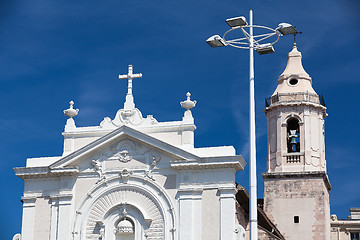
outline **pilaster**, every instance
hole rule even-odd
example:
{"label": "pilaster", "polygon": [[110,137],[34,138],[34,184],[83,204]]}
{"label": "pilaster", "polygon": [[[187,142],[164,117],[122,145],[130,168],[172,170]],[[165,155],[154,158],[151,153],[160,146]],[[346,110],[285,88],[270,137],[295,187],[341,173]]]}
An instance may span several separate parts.
{"label": "pilaster", "polygon": [[236,202],[235,196],[236,192],[235,188],[221,188],[220,190],[219,188],[220,198],[220,223],[221,221],[220,230],[220,239],[223,240],[228,240],[233,239],[234,235],[235,225],[235,211],[236,213],[235,204],[235,200]]}
{"label": "pilaster", "polygon": [[71,211],[72,195],[70,194],[66,194],[61,195],[57,195],[51,196],[52,203],[51,204],[51,221],[50,240],[70,240],[71,234]]}
{"label": "pilaster", "polygon": [[33,240],[34,235],[35,211],[35,207],[36,197],[22,197],[23,207],[23,216],[22,223],[23,221],[22,228],[22,240]]}
{"label": "pilaster", "polygon": [[50,234],[50,240],[57,240],[57,236],[58,222],[58,209],[59,211],[58,198],[56,197],[51,197],[51,217]]}
{"label": "pilaster", "polygon": [[202,190],[198,189],[187,190],[178,190],[179,214],[180,214],[179,218],[180,228],[179,234],[179,239],[196,240],[201,239],[201,208]]}

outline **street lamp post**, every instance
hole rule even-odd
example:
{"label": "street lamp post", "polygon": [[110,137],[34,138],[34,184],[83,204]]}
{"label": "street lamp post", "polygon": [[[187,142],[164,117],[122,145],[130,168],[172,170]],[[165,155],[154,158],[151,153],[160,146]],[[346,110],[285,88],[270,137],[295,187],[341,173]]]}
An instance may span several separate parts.
{"label": "street lamp post", "polygon": [[[250,240],[258,240],[257,223],[257,188],[256,165],[256,146],[255,123],[255,105],[254,82],[254,64],[253,49],[261,55],[275,52],[273,46],[278,41],[280,36],[299,33],[291,24],[286,23],[282,23],[275,29],[258,25],[253,25],[253,13],[251,9],[249,12],[249,26],[244,16],[227,19],[226,21],[231,28],[221,38],[219,35],[215,35],[206,40],[211,47],[230,46],[242,49],[249,49],[249,117],[250,133],[249,131],[250,139],[250,172],[249,176],[250,186]],[[244,36],[245,37],[237,38],[230,40],[226,40],[227,34],[235,30],[241,30]],[[261,29],[268,32],[266,33],[254,35],[253,30],[255,29]],[[271,37],[273,41],[266,43],[261,43],[265,40],[270,40]],[[246,29],[247,27],[249,30],[247,33]]]}

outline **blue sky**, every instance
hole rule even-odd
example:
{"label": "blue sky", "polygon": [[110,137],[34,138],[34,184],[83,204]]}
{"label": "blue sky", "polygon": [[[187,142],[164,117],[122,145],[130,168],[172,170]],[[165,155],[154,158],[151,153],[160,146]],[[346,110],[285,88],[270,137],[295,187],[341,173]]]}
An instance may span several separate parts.
{"label": "blue sky", "polygon": [[[276,27],[279,22],[290,22],[303,32],[297,39],[298,49],[302,52],[304,68],[313,79],[313,86],[318,93],[324,95],[329,116],[326,120],[326,155],[329,177],[333,188],[330,193],[331,213],[336,213],[341,218],[347,218],[349,207],[360,207],[360,180],[359,175],[360,157],[359,139],[360,133],[359,122],[360,114],[358,110],[360,82],[360,31],[360,5],[357,0],[301,1],[237,1],[233,0],[165,1],[106,1],[2,0],[0,4],[0,100],[3,106],[0,117],[1,142],[0,146],[1,160],[0,180],[2,184],[1,205],[2,209],[0,239],[9,239],[21,229],[21,197],[23,189],[23,181],[14,175],[13,167],[24,166],[27,157],[56,156],[61,155],[63,144],[62,132],[66,121],[62,111],[67,108],[70,100],[75,100],[75,107],[81,110],[75,119],[77,126],[87,126],[98,125],[105,116],[114,117],[117,110],[123,106],[126,90],[126,81],[117,79],[117,74],[126,74],[128,65],[133,63],[135,73],[143,73],[143,78],[134,80],[135,103],[144,115],[151,114],[159,121],[181,120],[183,112],[178,102],[185,99],[186,92],[190,91],[198,103],[192,112],[197,126],[195,137],[196,147],[231,145],[248,161],[248,52],[228,47],[212,49],[204,41],[213,34],[223,34],[228,28],[225,18],[243,15],[248,16],[249,9],[254,9],[254,24]],[[278,77],[284,69],[293,40],[290,36],[281,38],[275,46],[276,53],[262,56],[255,54],[255,69],[258,183],[260,198],[263,190],[261,173],[266,171],[266,121],[264,112],[264,98],[270,96],[275,89]],[[247,169],[237,175],[237,182],[248,187]]]}

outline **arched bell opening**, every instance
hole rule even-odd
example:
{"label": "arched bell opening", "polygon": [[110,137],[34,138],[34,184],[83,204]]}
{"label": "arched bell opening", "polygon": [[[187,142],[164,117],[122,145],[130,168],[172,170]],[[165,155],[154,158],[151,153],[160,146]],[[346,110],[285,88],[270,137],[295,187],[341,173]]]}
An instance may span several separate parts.
{"label": "arched bell opening", "polygon": [[287,147],[288,153],[295,153],[300,152],[300,129],[299,120],[295,118],[290,118],[287,122]]}

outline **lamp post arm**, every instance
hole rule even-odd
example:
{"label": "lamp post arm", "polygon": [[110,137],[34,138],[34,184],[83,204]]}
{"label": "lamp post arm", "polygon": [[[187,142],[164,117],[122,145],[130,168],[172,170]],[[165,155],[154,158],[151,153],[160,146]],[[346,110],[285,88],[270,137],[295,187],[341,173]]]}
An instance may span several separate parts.
{"label": "lamp post arm", "polygon": [[253,28],[250,26],[249,30],[250,34],[248,34],[242,27],[241,29],[246,38],[249,42],[250,46],[251,45],[251,41],[253,41],[253,35],[252,31],[253,33]]}
{"label": "lamp post arm", "polygon": [[275,35],[277,34],[275,33],[268,33],[270,34],[266,34],[255,36],[253,37],[256,38],[254,37],[259,37],[266,36],[262,38],[257,40],[254,39],[255,42],[258,44],[258,42],[262,41]]}
{"label": "lamp post arm", "polygon": [[[241,38],[240,38],[229,40],[225,40],[228,42],[236,42],[248,39],[245,37]],[[241,44],[247,44],[249,43],[245,43],[241,42]]]}

